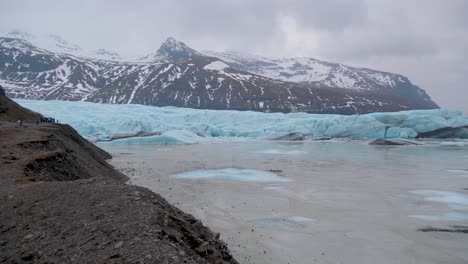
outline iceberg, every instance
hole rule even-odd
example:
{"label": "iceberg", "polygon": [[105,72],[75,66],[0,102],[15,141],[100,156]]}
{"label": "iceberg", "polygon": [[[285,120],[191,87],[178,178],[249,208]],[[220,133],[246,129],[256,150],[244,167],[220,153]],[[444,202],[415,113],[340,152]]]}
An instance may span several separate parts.
{"label": "iceberg", "polygon": [[140,143],[189,144],[209,140],[209,138],[244,138],[267,139],[282,137],[296,133],[301,134],[308,138],[361,138],[365,139],[388,138],[398,138],[409,139],[424,136],[442,138],[454,137],[468,139],[468,119],[461,111],[444,109],[407,111],[391,113],[376,113],[350,116],[297,113],[266,113],[246,111],[222,110],[206,110],[170,107],[160,107],[137,105],[114,105],[83,102],[51,101],[39,101],[16,99],[19,104],[47,116],[54,117],[63,123],[67,123],[74,127],[81,135],[91,140],[105,140],[117,134],[129,134],[141,132],[158,132],[163,135],[134,139],[127,139],[119,142],[129,144]]}
{"label": "iceberg", "polygon": [[445,203],[449,205],[453,204],[458,205],[468,205],[468,195],[461,194],[459,193],[446,191],[430,190],[416,190],[410,192],[412,193],[424,196],[424,200],[430,201],[434,202]]}

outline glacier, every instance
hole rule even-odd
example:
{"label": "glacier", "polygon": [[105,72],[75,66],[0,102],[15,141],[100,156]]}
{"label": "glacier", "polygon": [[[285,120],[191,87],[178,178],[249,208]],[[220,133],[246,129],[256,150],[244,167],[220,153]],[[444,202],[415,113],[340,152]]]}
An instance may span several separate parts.
{"label": "glacier", "polygon": [[[57,119],[62,123],[68,123],[78,131],[81,135],[90,140],[107,140],[113,135],[125,133],[137,133],[141,131],[163,133],[158,136],[124,139],[120,143],[125,142],[129,144],[139,143],[178,144],[191,144],[219,138],[245,139],[270,139],[295,132],[300,133],[309,138],[318,138],[322,137],[367,139],[384,138],[415,138],[422,133],[453,128],[460,128],[455,137],[468,139],[468,117],[464,115],[462,111],[445,109],[429,110],[419,110],[388,113],[376,113],[350,116],[297,113],[266,113],[246,111],[220,110],[203,110],[186,108],[146,106],[142,105],[118,105],[83,102],[55,101],[43,101],[16,99],[17,103],[32,110]],[[447,137],[453,137],[453,132],[451,135],[443,134]],[[108,143],[118,143],[118,141]]]}

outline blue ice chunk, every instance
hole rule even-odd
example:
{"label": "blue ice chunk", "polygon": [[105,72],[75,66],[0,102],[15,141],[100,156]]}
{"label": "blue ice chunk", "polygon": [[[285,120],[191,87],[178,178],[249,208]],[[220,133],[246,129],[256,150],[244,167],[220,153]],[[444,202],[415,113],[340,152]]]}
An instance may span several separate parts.
{"label": "blue ice chunk", "polygon": [[412,191],[412,193],[424,196],[424,200],[448,204],[449,205],[453,204],[456,205],[468,205],[468,195],[461,194],[461,193],[445,191],[431,190],[415,190],[417,191]]}
{"label": "blue ice chunk", "polygon": [[449,221],[464,221],[468,220],[468,214],[461,213],[455,212],[452,212],[444,214],[443,218]]}
{"label": "blue ice chunk", "polygon": [[461,213],[455,212],[451,212],[440,215],[410,215],[409,217],[427,221],[448,221],[459,222],[468,220],[468,214]]}

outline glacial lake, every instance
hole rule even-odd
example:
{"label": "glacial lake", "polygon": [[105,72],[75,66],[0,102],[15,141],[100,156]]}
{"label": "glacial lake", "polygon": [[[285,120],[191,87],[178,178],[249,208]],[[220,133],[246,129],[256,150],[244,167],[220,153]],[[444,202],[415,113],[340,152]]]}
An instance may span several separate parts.
{"label": "glacial lake", "polygon": [[459,232],[423,232],[419,229],[437,228],[447,231],[468,226],[468,141],[448,142],[428,141],[419,146],[370,146],[367,140],[309,141],[295,143],[263,140],[253,140],[245,142],[207,143],[188,145],[153,145],[97,144],[115,156],[110,163],[130,177],[129,183],[149,188],[186,212],[192,214],[221,236],[240,263],[452,263],[468,264],[468,234]]}

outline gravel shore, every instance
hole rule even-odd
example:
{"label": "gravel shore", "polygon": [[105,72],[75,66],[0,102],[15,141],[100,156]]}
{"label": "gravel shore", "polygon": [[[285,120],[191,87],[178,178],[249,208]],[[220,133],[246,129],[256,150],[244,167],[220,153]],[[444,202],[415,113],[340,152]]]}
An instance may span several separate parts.
{"label": "gravel shore", "polygon": [[[212,232],[198,220],[171,205],[163,197],[144,188],[125,184],[127,177],[118,172],[105,161],[112,156],[84,139],[72,128],[67,125],[44,123],[25,123],[21,126],[11,122],[2,122],[8,120],[7,114],[1,113],[0,121],[0,263],[7,263],[238,263],[232,257],[225,243],[219,239],[219,235]],[[0,94],[3,109],[14,109],[9,105],[5,105],[6,96]],[[7,113],[15,118],[15,113]]]}

